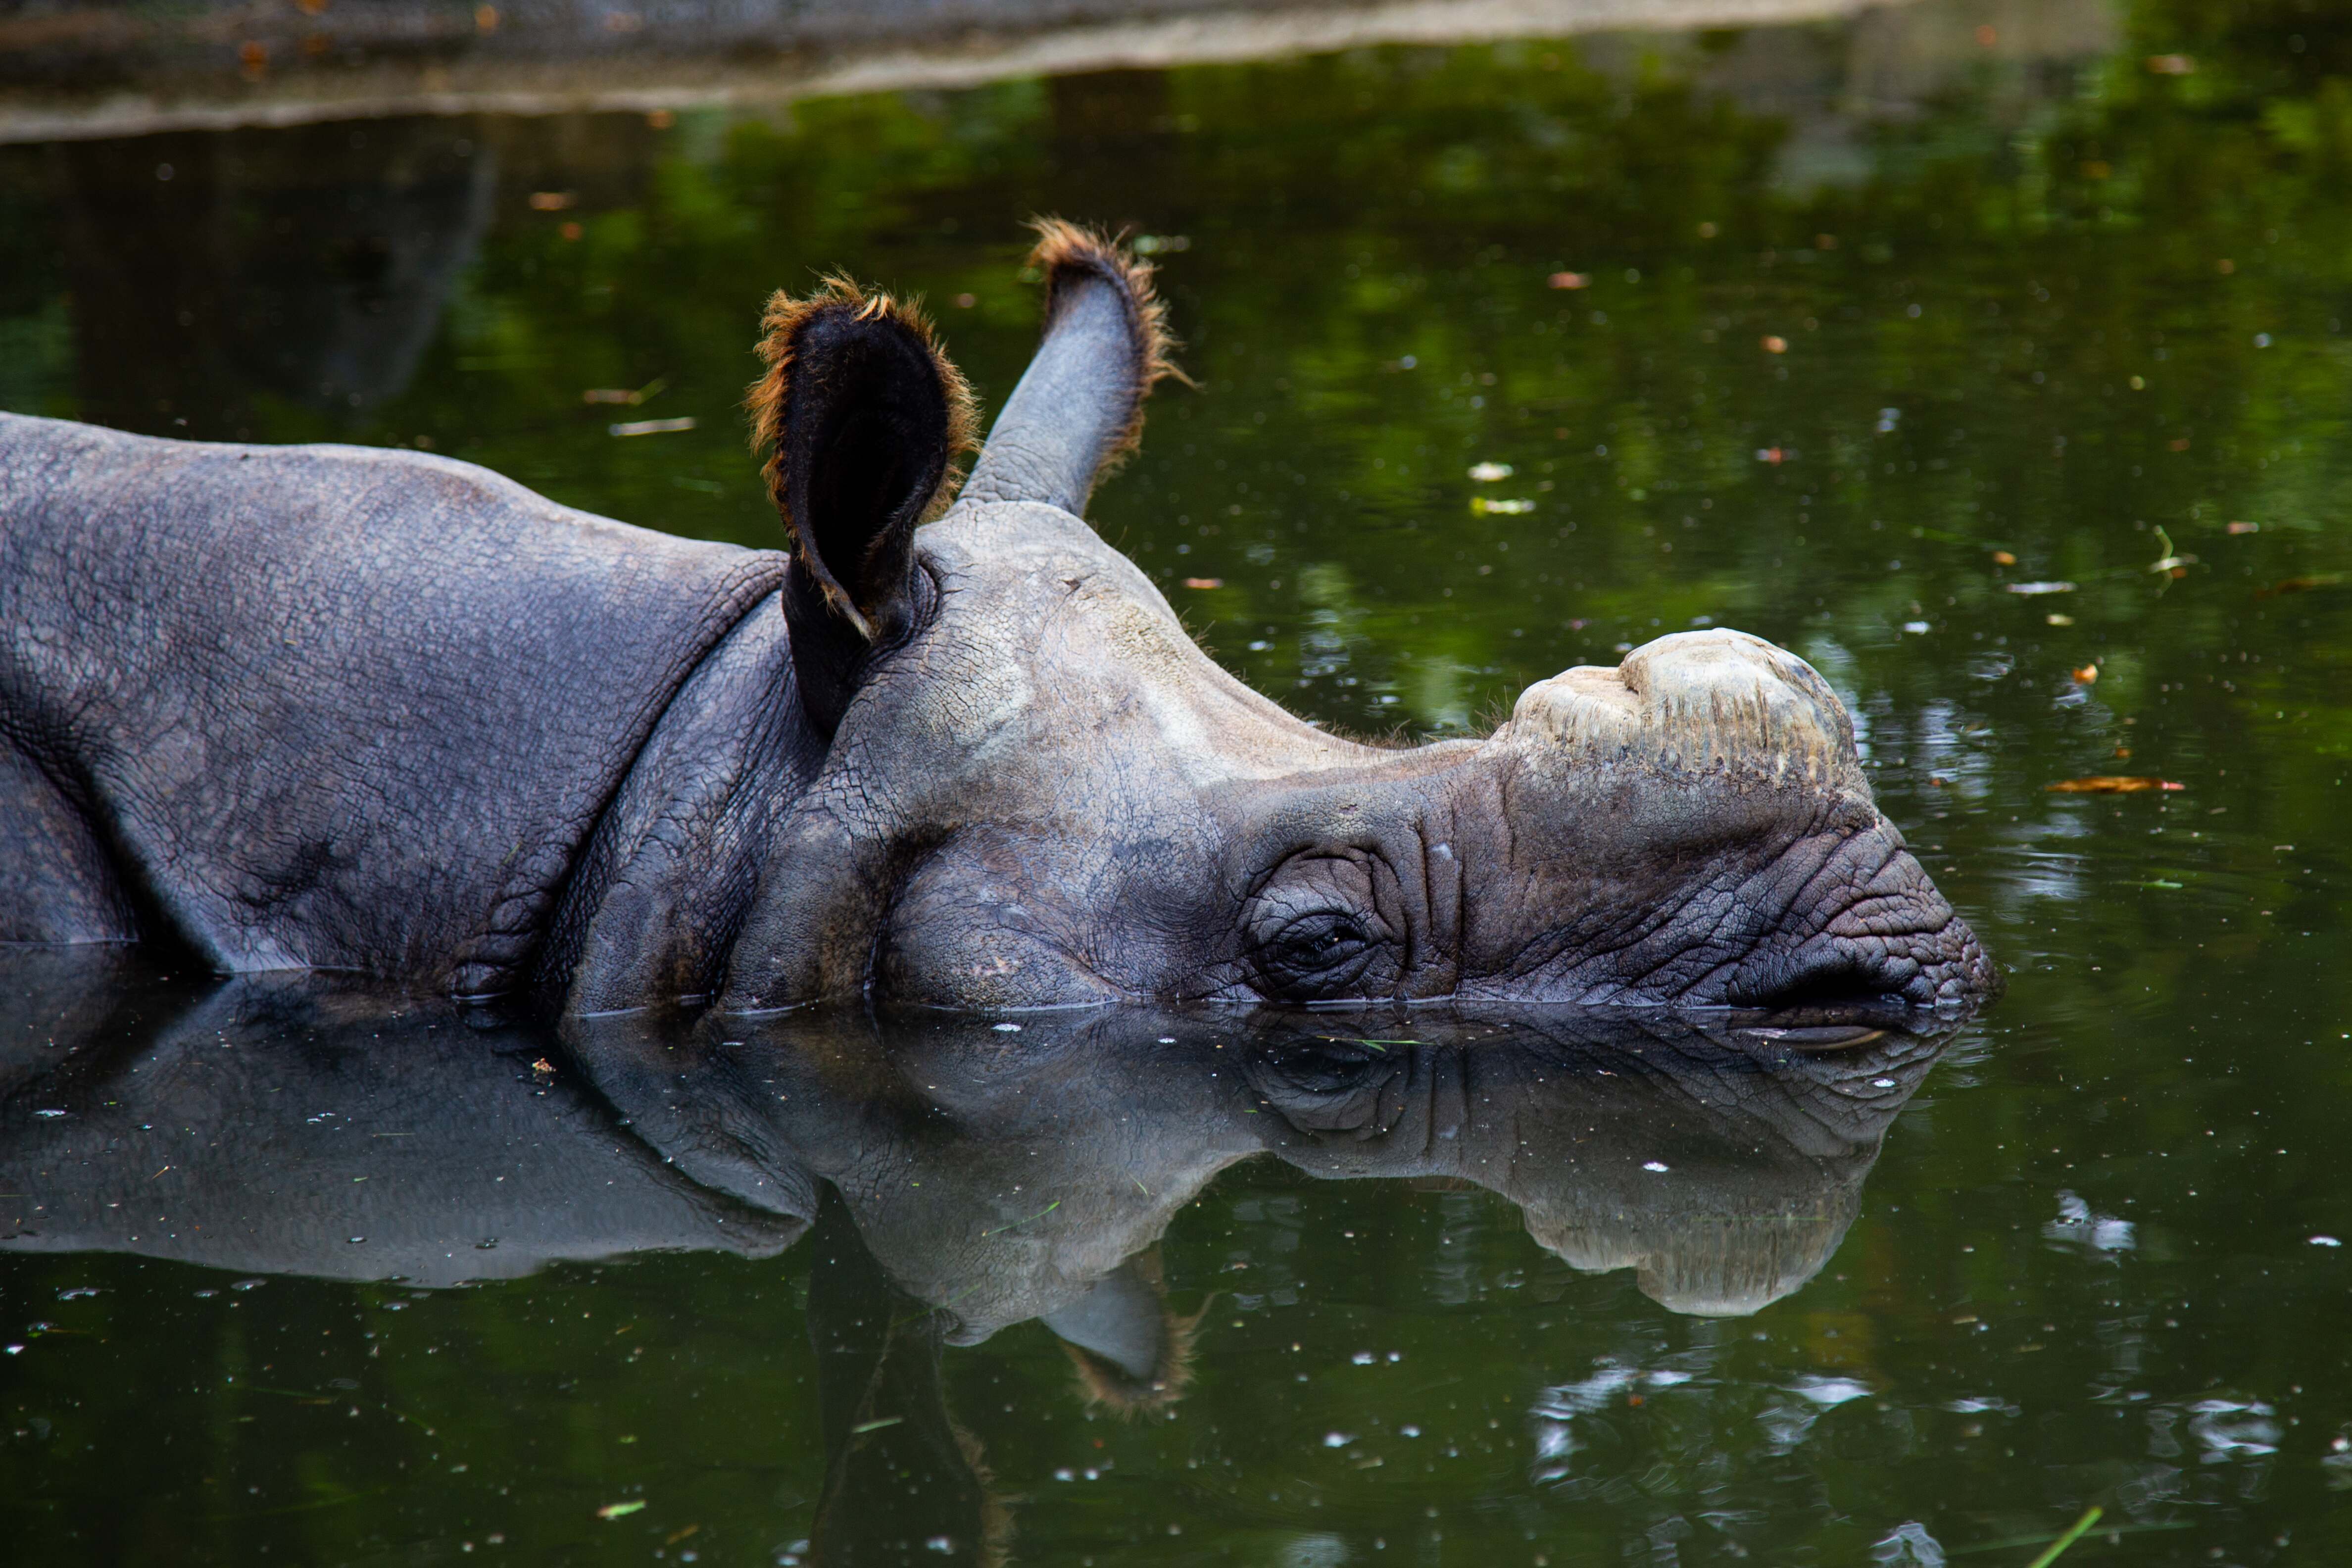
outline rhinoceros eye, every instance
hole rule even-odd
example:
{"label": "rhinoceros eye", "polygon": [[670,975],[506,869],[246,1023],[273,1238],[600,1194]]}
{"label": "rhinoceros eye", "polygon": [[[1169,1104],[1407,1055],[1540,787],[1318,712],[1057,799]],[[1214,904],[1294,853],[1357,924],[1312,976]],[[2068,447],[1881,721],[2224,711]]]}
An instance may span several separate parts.
{"label": "rhinoceros eye", "polygon": [[1360,865],[1337,858],[1302,859],[1258,895],[1244,927],[1259,990],[1269,997],[1300,1001],[1362,995],[1374,984],[1372,971],[1391,944],[1388,929],[1371,906],[1371,889]]}
{"label": "rhinoceros eye", "polygon": [[1300,975],[1327,973],[1360,958],[1372,940],[1360,923],[1350,915],[1335,911],[1322,911],[1291,921],[1276,935],[1270,958],[1280,967]]}

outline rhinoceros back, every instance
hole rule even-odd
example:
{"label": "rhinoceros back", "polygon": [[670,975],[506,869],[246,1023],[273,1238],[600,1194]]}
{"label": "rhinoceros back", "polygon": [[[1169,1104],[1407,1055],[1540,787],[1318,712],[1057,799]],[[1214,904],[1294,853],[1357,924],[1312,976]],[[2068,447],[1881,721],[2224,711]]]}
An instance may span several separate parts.
{"label": "rhinoceros back", "polygon": [[273,447],[161,441],[58,421],[0,415],[0,942],[174,934],[223,970],[331,966],[408,976],[473,993],[507,988],[520,975],[579,848],[672,694],[717,641],[778,586],[782,556],[659,535],[562,507],[477,467],[419,453],[341,447]]}

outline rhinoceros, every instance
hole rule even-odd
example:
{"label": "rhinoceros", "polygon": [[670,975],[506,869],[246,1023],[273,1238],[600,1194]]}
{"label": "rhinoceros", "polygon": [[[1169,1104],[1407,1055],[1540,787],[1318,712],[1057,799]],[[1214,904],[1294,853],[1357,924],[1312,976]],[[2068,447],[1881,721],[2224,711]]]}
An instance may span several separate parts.
{"label": "rhinoceros", "polygon": [[788,548],[767,552],[667,536],[562,507],[481,468],[408,450],[182,443],[34,417],[0,416],[0,942],[171,941],[220,972],[348,968],[469,995],[536,992],[581,1015],[672,1002],[753,1012],[840,997],[995,1009],[1115,1002],[1576,1001],[1773,1008],[1822,1003],[1963,1004],[1995,984],[1989,960],[1875,805],[1841,701],[1803,659],[1728,629],[1679,634],[1533,685],[1490,735],[1391,748],[1348,740],[1284,710],[1206,658],[1151,581],[1083,521],[1095,481],[1132,448],[1171,345],[1148,266],[1101,236],[1048,222],[1032,260],[1046,279],[1043,342],[959,489],[974,401],[916,307],[845,279],[769,302],[751,425]]}

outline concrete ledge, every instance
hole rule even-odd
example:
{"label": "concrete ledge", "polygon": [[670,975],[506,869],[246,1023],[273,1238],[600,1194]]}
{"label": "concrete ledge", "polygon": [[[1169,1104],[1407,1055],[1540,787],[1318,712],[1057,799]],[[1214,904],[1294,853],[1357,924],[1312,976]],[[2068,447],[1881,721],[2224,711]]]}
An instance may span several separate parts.
{"label": "concrete ledge", "polygon": [[923,88],[955,89],[1013,77],[1247,61],[1394,44],[1430,45],[1617,30],[1685,30],[1838,19],[1906,5],[1908,0],[1403,0],[1218,7],[1193,0],[1105,0],[1092,5],[1036,0],[892,0],[803,16],[786,0],[669,5],[650,17],[617,1],[574,0],[513,14],[449,4],[370,5],[345,0],[310,15],[297,5],[85,6],[20,15],[1,23],[0,142],[49,142],[405,116],[670,110],[714,105],[781,106],[799,99]]}

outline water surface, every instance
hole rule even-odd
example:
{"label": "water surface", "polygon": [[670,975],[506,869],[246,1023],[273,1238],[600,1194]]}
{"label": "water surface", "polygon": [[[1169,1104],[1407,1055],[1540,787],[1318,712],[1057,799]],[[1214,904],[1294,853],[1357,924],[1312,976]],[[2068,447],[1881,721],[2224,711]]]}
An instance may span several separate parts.
{"label": "water surface", "polygon": [[[2352,693],[2352,24],[2338,6],[2147,5],[1980,18],[1932,5],[1819,27],[1407,50],[805,104],[788,113],[388,121],[0,152],[0,405],[203,437],[431,445],[597,511],[696,535],[773,543],[737,412],[759,300],[834,266],[926,296],[985,397],[1002,400],[1034,340],[1019,216],[1055,210],[1150,236],[1197,387],[1162,387],[1141,454],[1093,508],[1225,663],[1314,719],[1362,732],[1472,730],[1531,680],[1689,626],[1737,625],[1802,652],[1847,698],[1883,804],[2009,974],[2007,997],[1950,1038],[1832,1058],[1660,1023],[1381,1017],[1302,1040],[1226,1021],[837,1022],[816,1037],[584,1042],[411,1003],[11,963],[0,1133],[0,1431],[9,1539],[52,1561],[807,1561],[822,1519],[888,1561],[893,1539],[1050,1563],[2025,1563],[2091,1506],[2105,1511],[2067,1562],[2326,1563],[2352,1549],[2352,1258],[2347,948]],[[1087,1341],[1184,1350],[1123,1400]],[[1483,1158],[1438,1149],[1444,1129],[1512,1129]],[[2095,774],[2179,785],[2111,795],[2048,788]],[[692,431],[615,437],[614,423],[678,416]],[[388,1151],[437,1127],[441,1154],[398,1163]]]}

